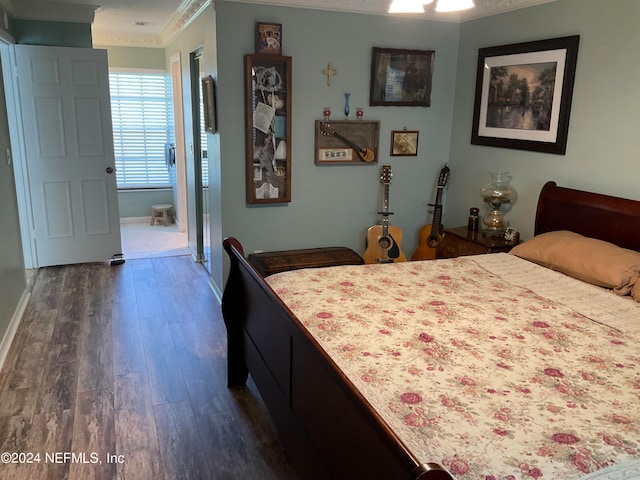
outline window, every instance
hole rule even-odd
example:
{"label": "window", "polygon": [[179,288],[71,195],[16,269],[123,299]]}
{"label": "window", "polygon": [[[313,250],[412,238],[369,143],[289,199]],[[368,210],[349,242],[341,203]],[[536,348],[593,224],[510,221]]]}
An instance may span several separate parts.
{"label": "window", "polygon": [[173,117],[170,78],[166,73],[134,72],[120,72],[112,71],[109,75],[117,184],[119,188],[160,188],[170,186],[169,170],[165,158],[165,144],[173,141]]}

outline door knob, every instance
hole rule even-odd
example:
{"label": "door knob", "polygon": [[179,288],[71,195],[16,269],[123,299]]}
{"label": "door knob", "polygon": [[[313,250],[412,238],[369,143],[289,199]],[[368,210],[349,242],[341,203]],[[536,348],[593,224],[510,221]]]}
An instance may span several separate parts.
{"label": "door knob", "polygon": [[107,167],[106,170],[105,170],[107,174],[113,174],[114,170],[114,168],[112,167]]}

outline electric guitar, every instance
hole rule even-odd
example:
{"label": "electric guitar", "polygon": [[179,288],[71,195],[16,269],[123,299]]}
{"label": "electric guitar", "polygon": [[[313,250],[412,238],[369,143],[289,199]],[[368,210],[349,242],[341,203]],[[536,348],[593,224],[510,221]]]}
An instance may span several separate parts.
{"label": "electric guitar", "polygon": [[369,163],[375,160],[375,153],[370,149],[365,147],[361,147],[337,132],[331,128],[330,124],[326,123],[320,123],[320,129],[323,134],[328,136],[332,135],[338,138],[344,143],[354,149],[360,158],[365,162]]}
{"label": "electric guitar", "polygon": [[389,225],[389,215],[394,214],[389,209],[389,187],[392,175],[391,167],[385,164],[381,169],[380,179],[384,186],[383,199],[383,208],[381,212],[377,212],[382,216],[382,224],[372,226],[368,229],[367,238],[367,248],[363,257],[366,264],[379,263],[385,263],[404,262],[407,260],[405,255],[400,246],[402,239],[402,231],[397,227]]}
{"label": "electric guitar", "polygon": [[434,207],[434,213],[431,225],[425,225],[419,230],[418,239],[419,246],[413,254],[410,260],[432,260],[436,258],[436,248],[444,236],[443,227],[441,223],[442,209],[442,192],[448,181],[450,170],[446,164],[441,170],[439,176],[435,204],[428,204]]}

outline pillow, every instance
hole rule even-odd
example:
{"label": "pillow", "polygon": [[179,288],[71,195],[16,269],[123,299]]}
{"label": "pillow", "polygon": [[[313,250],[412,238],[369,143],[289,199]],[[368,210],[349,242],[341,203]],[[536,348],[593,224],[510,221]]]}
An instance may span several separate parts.
{"label": "pillow", "polygon": [[610,243],[592,238],[586,237],[570,231],[554,231],[539,235],[513,248],[509,253],[536,263],[589,283],[603,287],[609,288],[619,295],[631,295],[635,300],[640,302],[640,252],[622,248]]}

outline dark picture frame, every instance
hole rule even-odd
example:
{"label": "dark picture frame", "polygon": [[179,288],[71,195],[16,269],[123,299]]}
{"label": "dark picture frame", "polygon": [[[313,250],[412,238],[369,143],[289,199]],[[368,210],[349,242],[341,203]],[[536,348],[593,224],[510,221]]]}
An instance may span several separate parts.
{"label": "dark picture frame", "polygon": [[216,121],[215,88],[213,77],[210,74],[209,76],[203,77],[201,81],[202,89],[202,100],[204,111],[204,131],[211,133],[216,133],[217,129]]}
{"label": "dark picture frame", "polygon": [[422,106],[429,107],[431,102],[432,79],[435,51],[431,50],[414,50],[373,47],[372,52],[370,92],[370,106]]}
{"label": "dark picture frame", "polygon": [[252,204],[285,203],[291,201],[291,151],[292,129],[291,111],[292,85],[292,57],[272,55],[245,55],[245,109],[246,167],[246,187],[247,203]]}
{"label": "dark picture frame", "polygon": [[255,54],[265,54],[282,55],[282,24],[256,22],[255,39]]}
{"label": "dark picture frame", "polygon": [[419,131],[399,130],[391,132],[391,137],[390,156],[418,156],[418,147]]}
{"label": "dark picture frame", "polygon": [[566,150],[571,104],[576,70],[579,35],[479,49],[478,58],[472,135],[471,140],[472,144],[558,154],[565,154]]}

